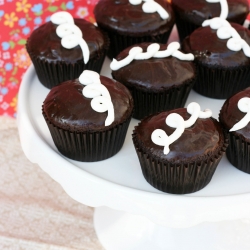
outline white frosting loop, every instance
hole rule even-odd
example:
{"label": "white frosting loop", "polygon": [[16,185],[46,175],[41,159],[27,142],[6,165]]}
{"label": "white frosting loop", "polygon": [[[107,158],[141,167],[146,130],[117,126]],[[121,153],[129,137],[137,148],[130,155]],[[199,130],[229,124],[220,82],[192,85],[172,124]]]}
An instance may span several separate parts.
{"label": "white frosting loop", "polygon": [[169,149],[169,145],[173,143],[175,141],[181,136],[184,131],[184,121],[182,117],[178,114],[174,113],[171,113],[166,119],[166,124],[169,126],[176,128],[176,129],[169,137],[166,133],[166,132],[160,129],[157,129],[153,131],[151,135],[151,139],[155,144],[160,146],[164,146],[164,154],[168,154],[170,150]]}
{"label": "white frosting loop", "polygon": [[217,17],[207,20],[205,20],[202,24],[203,27],[208,26],[209,26],[213,29],[217,29],[216,30],[222,27],[231,27],[230,23],[226,20],[219,17]]}
{"label": "white frosting loop", "polygon": [[164,146],[164,154],[168,154],[169,152],[169,138],[165,131],[164,131],[160,129],[157,129],[153,131],[151,135],[151,139],[155,144],[160,146]]}
{"label": "white frosting loop", "polygon": [[130,4],[134,5],[138,5],[142,3],[143,1],[146,2],[142,5],[142,9],[144,13],[151,13],[158,12],[158,13],[162,19],[167,19],[169,16],[168,12],[159,4],[153,0],[129,0]]}
{"label": "white frosting loop", "polygon": [[108,111],[108,115],[105,121],[105,126],[107,126],[111,125],[114,120],[114,110],[112,102],[110,99],[104,96],[97,96],[91,100],[91,106],[96,112],[100,112],[100,113]]}
{"label": "white frosting loop", "polygon": [[151,58],[155,55],[158,50],[159,52],[160,46],[160,45],[156,43],[152,43],[154,44],[150,44],[147,48],[147,52],[145,52],[137,53],[134,57],[135,60],[145,60]]}
{"label": "white frosting loop", "polygon": [[243,128],[248,125],[248,124],[250,121],[250,98],[246,97],[242,98],[238,101],[238,107],[241,112],[247,113],[244,117],[229,130],[230,132],[242,129]]}
{"label": "white frosting loop", "polygon": [[110,65],[111,70],[115,71],[127,65],[133,61],[134,60],[145,60],[151,58],[163,58],[171,56],[178,58],[180,60],[185,60],[190,61],[194,60],[194,55],[190,53],[189,54],[185,54],[179,51],[180,45],[178,42],[173,42],[168,45],[167,49],[163,51],[159,51],[160,47],[160,45],[156,43],[150,44],[147,48],[147,52],[143,52],[142,48],[140,47],[133,47],[129,52],[128,56],[118,62],[116,59],[113,59]]}
{"label": "white frosting loop", "polygon": [[81,75],[80,74],[79,81],[84,85],[88,85],[94,83],[100,83],[101,85],[100,79],[100,75],[96,72],[88,70],[84,70]]}
{"label": "white frosting loop", "polygon": [[166,119],[166,123],[169,127],[176,128],[176,129],[169,137],[163,130],[159,129],[154,130],[151,135],[151,139],[155,144],[160,146],[164,146],[164,154],[168,154],[170,150],[169,149],[169,145],[171,144],[179,138],[183,133],[185,129],[186,128],[190,127],[195,123],[198,118],[208,118],[212,116],[212,112],[209,108],[204,111],[200,111],[200,106],[198,103],[192,102],[187,107],[187,112],[192,115],[191,116],[188,120],[184,121],[184,120],[180,115],[176,113],[172,113],[168,115]]}
{"label": "white frosting loop", "polygon": [[214,3],[219,2],[221,5],[221,12],[220,17],[216,17],[208,20],[205,20],[202,24],[203,27],[211,25],[210,26],[211,28],[217,30],[217,37],[221,39],[229,39],[227,43],[227,48],[230,50],[235,51],[239,51],[242,49],[244,53],[247,57],[250,57],[250,48],[246,41],[241,38],[239,34],[230,24],[226,19],[228,15],[228,5],[227,0],[206,0],[207,2]]}
{"label": "white frosting loop", "polygon": [[109,126],[114,120],[114,108],[109,91],[108,90],[105,86],[101,84],[100,79],[100,75],[97,73],[93,71],[86,70],[80,75],[79,80],[81,84],[86,85],[83,89],[82,91],[83,95],[87,98],[93,98],[91,101],[91,105],[92,109],[98,112],[102,113],[107,111],[108,115],[105,121],[105,126]]}
{"label": "white frosting loop", "polygon": [[143,49],[139,47],[135,47],[133,48],[129,51],[129,55],[125,58],[119,61],[118,61],[115,59],[113,59],[110,65],[110,68],[115,71],[116,70],[117,70],[131,63],[134,59],[137,54],[142,53]]}
{"label": "white frosting loop", "polygon": [[94,98],[98,96],[103,96],[111,100],[110,94],[105,86],[99,83],[92,83],[83,88],[83,95],[88,98]]}
{"label": "white frosting loop", "polygon": [[74,24],[74,20],[72,16],[67,12],[63,11],[55,13],[51,16],[51,21],[55,24],[60,25],[56,28],[56,32],[59,37],[62,38],[61,43],[64,48],[71,49],[79,45],[81,48],[83,54],[84,62],[86,65],[88,63],[89,59],[89,54],[90,54],[88,46],[86,42],[82,37],[82,33],[80,29]]}
{"label": "white frosting loop", "polygon": [[202,25],[205,26],[209,25],[213,29],[217,29],[217,37],[221,39],[229,39],[227,42],[227,48],[232,51],[238,51],[243,50],[243,53],[248,57],[250,57],[250,47],[246,42],[246,41],[241,38],[239,34],[230,24],[230,23],[223,19],[217,17],[212,19],[204,21]]}
{"label": "white frosting loop", "polygon": [[202,112],[199,104],[195,102],[191,102],[187,107],[187,112],[192,116],[189,119],[185,121],[185,128],[191,127],[196,121],[199,118],[204,118],[202,119],[208,118],[212,116],[212,111],[210,109],[206,109],[203,111]]}
{"label": "white frosting loop", "polygon": [[231,37],[232,31],[232,27],[228,26],[224,26],[220,27],[217,31],[217,37],[221,39],[229,39]]}
{"label": "white frosting loop", "polygon": [[70,23],[74,24],[74,20],[70,13],[63,11],[59,11],[61,12],[57,12],[52,15],[50,19],[52,23],[59,25],[65,23]]}
{"label": "white frosting loop", "polygon": [[62,38],[65,36],[69,35],[74,34],[77,36],[81,37],[82,35],[82,33],[78,26],[67,23],[62,23],[64,24],[61,24],[56,28],[56,32],[59,37]]}
{"label": "white frosting loop", "polygon": [[176,128],[176,129],[169,137],[169,142],[170,144],[177,140],[182,134],[183,133],[185,128],[184,125],[184,120],[180,115],[176,113],[171,113],[173,114],[168,115],[166,119],[166,124],[171,127]]}
{"label": "white frosting loop", "polygon": [[243,48],[242,39],[232,38],[230,38],[227,42],[227,46],[230,50],[235,51],[239,51]]}

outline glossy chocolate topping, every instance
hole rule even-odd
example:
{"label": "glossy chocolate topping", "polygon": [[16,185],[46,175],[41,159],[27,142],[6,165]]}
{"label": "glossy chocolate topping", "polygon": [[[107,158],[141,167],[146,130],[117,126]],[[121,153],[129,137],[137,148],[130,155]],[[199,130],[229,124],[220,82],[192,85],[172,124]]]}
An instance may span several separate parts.
{"label": "glossy chocolate topping", "polygon": [[168,12],[169,16],[167,19],[162,19],[157,12],[153,13],[144,13],[142,9],[142,4],[136,5],[130,4],[128,0],[100,0],[95,7],[94,12],[95,17],[98,24],[102,27],[112,30],[116,31],[120,34],[134,36],[153,35],[164,33],[170,29],[173,25],[175,21],[174,14],[170,4],[163,0],[156,0],[157,4],[158,3]]}
{"label": "glossy chocolate topping", "polygon": [[65,82],[57,86],[52,88],[45,100],[43,106],[43,111],[50,122],[56,126],[73,132],[96,131],[103,131],[112,127],[119,123],[121,123],[130,117],[133,107],[133,102],[132,97],[128,90],[123,85],[116,81],[103,76],[100,76],[101,82],[108,90],[110,94],[114,108],[115,120],[110,126],[104,126],[107,116],[107,112],[100,113],[93,110],[90,103],[92,99],[84,97],[82,93],[83,86],[77,79],[75,80]]}
{"label": "glossy chocolate topping", "polygon": [[[250,87],[244,90],[239,92],[228,99],[225,102],[221,110],[219,115],[219,119],[220,121],[227,130],[231,129],[232,127],[246,115],[246,113],[241,112],[238,107],[238,102],[241,98],[245,97],[249,97],[250,99]],[[247,141],[250,142],[250,123],[247,123],[249,124],[245,127],[239,130],[229,133],[233,133]]]}
{"label": "glossy chocolate topping", "polygon": [[[241,66],[250,66],[250,58],[246,56],[242,50],[238,51],[233,51],[227,48],[227,43],[228,39],[221,39],[217,37],[216,30],[210,28],[210,26],[206,27],[202,27],[194,31],[191,35],[184,39],[182,46],[183,51],[187,53],[193,53],[195,56],[195,60],[203,64],[211,66],[220,66],[230,68]],[[238,24],[230,24],[234,27],[241,37],[243,39],[250,45],[250,31],[242,26]]]}
{"label": "glossy chocolate topping", "polygon": [[[202,22],[205,20],[220,16],[221,10],[220,3],[209,3],[205,0],[172,0],[172,4],[173,8],[178,14],[181,18],[199,26],[201,26]],[[227,0],[229,9],[229,12],[227,20],[231,22],[242,24],[246,18],[248,14],[249,10],[249,5],[247,0]]]}
{"label": "glossy chocolate topping", "polygon": [[188,163],[194,161],[205,160],[216,155],[220,151],[222,146],[224,142],[224,137],[222,129],[219,123],[215,119],[211,118],[204,119],[198,118],[194,125],[189,128],[186,128],[182,136],[170,145],[170,151],[166,156],[163,152],[164,147],[156,145],[152,142],[151,137],[152,132],[156,129],[161,129],[165,131],[168,136],[173,133],[175,129],[168,126],[165,121],[167,116],[171,113],[178,113],[186,120],[190,117],[185,108],[181,108],[175,110],[163,112],[156,115],[145,118],[138,126],[135,130],[136,137],[140,148],[156,158],[159,159],[174,163]]}
{"label": "glossy chocolate topping", "polygon": [[[61,44],[61,39],[56,33],[56,29],[58,25],[49,22],[44,24],[32,32],[32,33],[28,40],[27,47],[28,51],[41,59],[45,59],[51,62],[63,61],[67,63],[74,63],[79,60],[83,60],[82,50],[79,45],[74,48],[70,49],[64,48]],[[95,26],[91,23],[85,20],[81,19],[74,19],[76,25],[82,30],[83,38],[86,42],[89,48],[90,52],[90,58],[97,56],[107,47],[107,40],[104,34]]]}
{"label": "glossy chocolate topping", "polygon": [[[156,91],[169,89],[171,87],[180,85],[187,81],[192,80],[195,76],[195,67],[193,61],[183,61],[171,56],[164,58],[152,58],[145,60],[133,60],[130,64],[123,67],[116,71],[112,71],[113,78],[120,82],[125,83],[127,87],[128,85],[142,87],[143,89],[156,90]],[[119,61],[127,56],[131,48],[138,46],[142,48],[145,53],[147,48],[151,43],[142,43],[130,47],[121,52],[116,58]],[[167,50],[167,45],[162,43],[160,46],[160,50]]]}

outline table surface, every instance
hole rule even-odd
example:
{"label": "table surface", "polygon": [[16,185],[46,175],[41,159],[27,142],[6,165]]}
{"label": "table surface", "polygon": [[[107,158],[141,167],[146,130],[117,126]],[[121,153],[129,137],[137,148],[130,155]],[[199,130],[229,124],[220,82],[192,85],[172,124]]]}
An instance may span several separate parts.
{"label": "table surface", "polygon": [[4,117],[0,117],[0,197],[0,250],[14,249],[37,250],[103,250],[96,236],[93,226],[93,209],[75,201],[66,194],[60,185],[51,179],[46,173],[41,170],[39,166],[28,161],[23,152],[20,145],[17,127],[15,119]]}

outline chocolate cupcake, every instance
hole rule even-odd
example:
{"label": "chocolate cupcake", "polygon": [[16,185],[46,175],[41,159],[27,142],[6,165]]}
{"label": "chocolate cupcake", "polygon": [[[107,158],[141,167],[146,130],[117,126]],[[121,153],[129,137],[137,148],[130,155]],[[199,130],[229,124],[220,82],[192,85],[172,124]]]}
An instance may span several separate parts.
{"label": "chocolate cupcake", "polygon": [[58,12],[51,16],[51,21],[44,24],[33,31],[27,41],[26,48],[34,65],[38,78],[43,85],[48,88],[51,88],[62,82],[78,78],[85,68],[87,69],[95,71],[99,73],[106,55],[109,44],[109,39],[105,33],[88,21],[81,19],[74,19],[68,12]]}
{"label": "chocolate cupcake", "polygon": [[[164,192],[178,194],[183,194],[195,192],[205,187],[210,181],[226,149],[227,144],[227,140],[220,123],[211,117],[211,111],[200,112],[199,104],[194,103],[190,103],[187,108],[182,108],[170,111],[161,112],[143,119],[135,129],[132,136],[134,144],[140,163],[144,177],[152,186]],[[198,116],[203,118],[195,120]]]}
{"label": "chocolate cupcake", "polygon": [[[184,107],[186,101],[191,89],[194,85],[196,74],[195,66],[192,60],[194,59],[192,54],[185,55],[178,50],[180,46],[176,41],[170,44],[143,43],[131,46],[120,53],[111,63],[112,74],[113,78],[125,85],[130,91],[134,100],[135,111],[133,117],[137,119],[141,119],[148,115],[157,113],[164,110],[170,110],[175,108]],[[125,64],[127,61],[130,63]]]}
{"label": "chocolate cupcake", "polygon": [[241,91],[227,99],[224,104],[220,112],[219,116],[219,120],[223,126],[229,133],[229,145],[226,152],[227,157],[231,164],[240,170],[249,174],[250,174],[250,124],[249,113],[250,101],[250,88],[245,88],[247,89]]}
{"label": "chocolate cupcake", "polygon": [[[79,79],[71,80],[65,82],[52,88],[45,100],[42,109],[43,115],[47,124],[57,149],[65,156],[71,159],[80,161],[89,162],[104,160],[116,154],[121,148],[124,142],[127,130],[131,117],[133,109],[133,100],[131,94],[123,85],[116,81],[100,75],[95,72],[86,70],[82,74]],[[88,84],[86,87],[82,84]]]}
{"label": "chocolate cupcake", "polygon": [[117,56],[119,52],[134,44],[145,42],[153,42],[166,43],[174,25],[175,19],[173,11],[170,4],[164,0],[149,1],[145,2],[145,0],[136,1],[132,0],[100,0],[94,8],[94,15],[99,27],[106,31],[108,33],[110,40],[110,49],[108,53],[109,58],[113,58]]}
{"label": "chocolate cupcake", "polygon": [[[194,30],[202,26],[202,24],[205,20],[210,19],[216,17],[221,17],[221,9],[220,1],[216,2],[209,2],[205,0],[194,0],[190,1],[184,0],[172,0],[172,6],[175,12],[176,16],[176,23],[181,43],[184,38],[191,34]],[[244,22],[249,12],[249,5],[247,0],[227,0],[228,6],[228,13],[223,13],[222,15],[225,15],[225,18],[230,22],[237,23],[242,25]]]}
{"label": "chocolate cupcake", "polygon": [[[195,57],[194,61],[197,67],[198,77],[193,89],[202,95],[212,98],[225,99],[237,92],[249,86],[250,86],[250,73],[249,69],[250,63],[250,51],[249,47],[250,41],[250,31],[242,26],[238,24],[231,23],[231,26],[226,20],[218,19],[209,20],[205,25],[211,25],[209,26],[201,27],[195,31],[183,41],[182,48],[185,53],[193,53]],[[210,27],[216,26],[216,29]]]}

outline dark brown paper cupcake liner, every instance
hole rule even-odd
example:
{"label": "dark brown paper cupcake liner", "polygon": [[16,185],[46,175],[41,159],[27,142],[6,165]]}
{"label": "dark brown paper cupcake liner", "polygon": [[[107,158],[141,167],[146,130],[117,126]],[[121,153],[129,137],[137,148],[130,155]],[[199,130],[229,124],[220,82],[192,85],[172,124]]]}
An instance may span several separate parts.
{"label": "dark brown paper cupcake liner", "polygon": [[76,63],[72,64],[64,62],[54,63],[56,62],[49,62],[45,60],[41,60],[34,55],[30,53],[29,54],[36,71],[39,81],[46,87],[50,89],[55,86],[65,81],[79,78],[79,77],[84,70],[92,70],[100,73],[106,55],[106,51],[95,58],[91,58],[86,65],[83,61],[79,61]]}
{"label": "dark brown paper cupcake liner", "polygon": [[219,67],[208,67],[199,63],[196,60],[195,64],[196,63],[198,74],[197,80],[195,84],[193,89],[200,94],[211,98],[222,99],[226,99],[237,92],[246,88],[250,86],[250,72],[248,67],[242,67],[227,69]]}
{"label": "dark brown paper cupcake liner", "polygon": [[236,135],[232,132],[229,132],[229,145],[226,151],[226,155],[228,159],[233,166],[246,173],[250,174],[250,143],[247,142],[240,137]]}
{"label": "dark brown paper cupcake liner", "polygon": [[195,80],[193,79],[188,81],[182,85],[177,87],[173,87],[168,90],[157,92],[152,92],[141,89],[134,87],[128,86],[124,84],[130,91],[132,95],[134,102],[134,110],[133,117],[140,120],[147,116],[163,111],[184,107],[189,94],[194,84]]}
{"label": "dark brown paper cupcake liner", "polygon": [[110,41],[110,45],[109,49],[107,53],[107,56],[111,59],[115,58],[118,54],[126,48],[132,45],[137,44],[144,42],[151,42],[162,43],[166,43],[171,33],[172,29],[171,27],[166,33],[155,35],[149,36],[133,37],[131,36],[121,35],[115,32],[113,32],[105,28],[98,24],[98,27],[102,29],[108,34]]}
{"label": "dark brown paper cupcake liner", "polygon": [[116,125],[116,126],[105,131],[95,132],[71,132],[60,128],[50,123],[43,111],[43,115],[45,119],[51,134],[53,140],[59,152],[65,156],[71,159],[84,162],[89,162],[100,161],[111,157],[117,153],[123,146],[127,131],[131,118],[131,116],[126,119],[123,123]]}
{"label": "dark brown paper cupcake liner", "polygon": [[97,54],[92,58],[91,57],[86,65],[83,60],[80,60],[75,63],[67,63],[62,61],[58,62],[50,62],[45,59],[40,59],[30,50],[28,46],[29,42],[27,40],[26,49],[31,59],[37,74],[39,81],[46,87],[50,89],[55,86],[59,84],[68,80],[78,79],[79,77],[84,70],[91,70],[100,73],[104,61],[109,47],[110,42],[108,37],[105,32],[105,47]]}
{"label": "dark brown paper cupcake liner", "polygon": [[182,41],[183,41],[185,37],[189,36],[194,30],[200,27],[200,26],[193,24],[188,21],[183,19],[178,15],[176,15],[176,26],[178,31],[180,43],[182,43]]}
{"label": "dark brown paper cupcake liner", "polygon": [[157,189],[167,193],[178,194],[186,194],[195,192],[200,190],[206,186],[210,182],[217,167],[220,161],[226,150],[228,143],[226,138],[223,145],[217,154],[209,158],[205,161],[201,162],[192,162],[188,164],[176,164],[164,162],[158,159],[156,159],[148,153],[144,151],[140,147],[137,141],[135,130],[132,136],[134,145],[136,150],[144,177],[147,181],[150,184]]}

